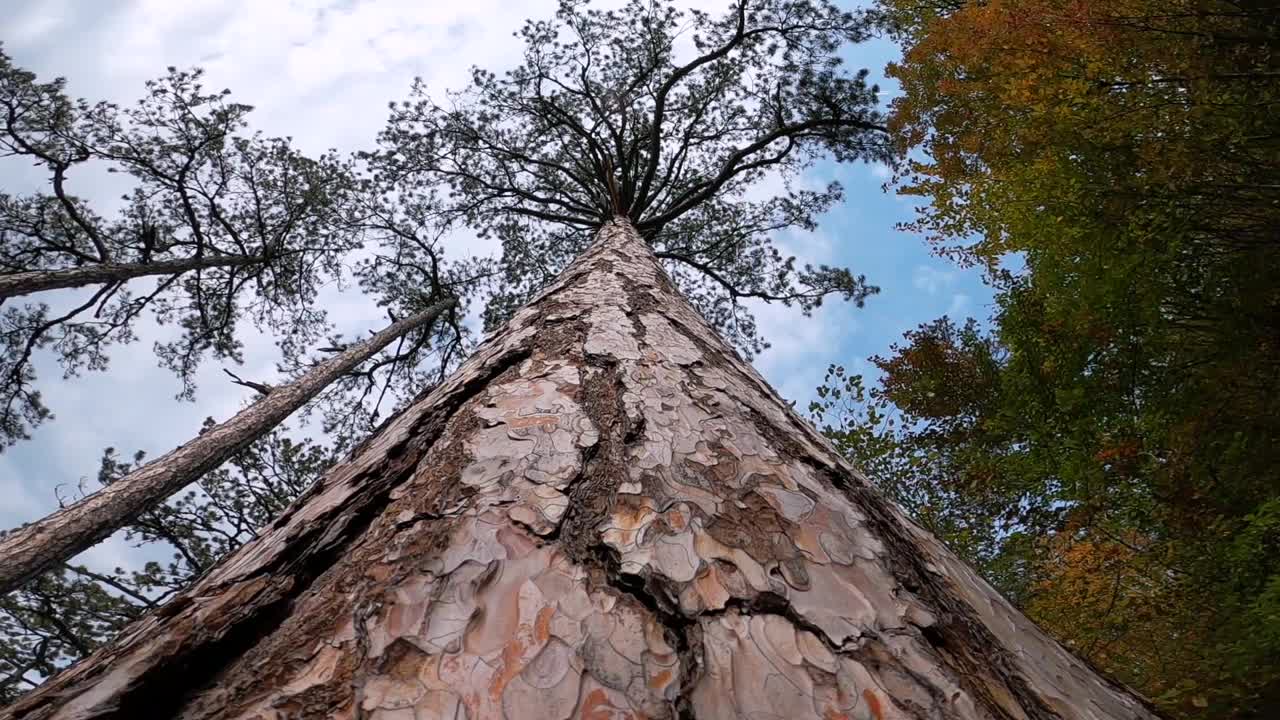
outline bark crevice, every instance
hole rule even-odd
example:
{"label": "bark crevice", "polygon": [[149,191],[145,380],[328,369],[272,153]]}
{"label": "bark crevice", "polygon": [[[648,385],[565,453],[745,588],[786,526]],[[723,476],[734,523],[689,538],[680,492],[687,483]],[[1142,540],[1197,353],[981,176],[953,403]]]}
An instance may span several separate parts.
{"label": "bark crevice", "polygon": [[569,487],[569,508],[558,529],[556,538],[572,558],[579,561],[588,560],[592,557],[591,549],[596,543],[597,528],[607,515],[613,503],[617,487],[626,477],[625,455],[629,437],[634,439],[636,429],[631,427],[618,387],[619,364],[609,359],[589,356],[581,369],[582,375],[580,404],[597,429],[600,437],[593,446],[584,450],[581,471]]}

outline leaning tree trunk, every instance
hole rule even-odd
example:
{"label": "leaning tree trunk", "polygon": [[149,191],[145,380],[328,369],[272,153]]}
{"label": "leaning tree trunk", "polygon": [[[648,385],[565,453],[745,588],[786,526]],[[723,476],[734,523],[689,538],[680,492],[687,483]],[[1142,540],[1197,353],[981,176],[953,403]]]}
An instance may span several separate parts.
{"label": "leaning tree trunk", "polygon": [[0,275],[0,300],[44,291],[115,282],[122,282],[141,277],[178,274],[195,270],[218,267],[256,265],[265,264],[266,258],[262,256],[212,255],[208,256],[142,263],[123,264],[117,263],[103,263],[63,269],[27,271]]}
{"label": "leaning tree trunk", "polygon": [[116,642],[40,687],[8,711],[17,718],[155,717],[212,718],[646,718],[1152,718],[1152,712],[1128,690],[1101,677],[1046,636],[938,543],[884,499],[715,335],[677,292],[632,226],[620,219],[605,227],[596,243],[443,385],[387,424],[271,525],[175,600],[129,627]]}
{"label": "leaning tree trunk", "polygon": [[268,389],[265,395],[227,420],[210,428],[189,442],[123,476],[106,487],[44,517],[0,536],[0,595],[11,591],[48,569],[63,563],[129,524],[138,515],[157,506],[285,421],[289,416],[338,379],[404,335],[431,322],[456,304],[456,299],[443,300],[414,315],[397,321],[364,341],[356,343],[287,384]]}

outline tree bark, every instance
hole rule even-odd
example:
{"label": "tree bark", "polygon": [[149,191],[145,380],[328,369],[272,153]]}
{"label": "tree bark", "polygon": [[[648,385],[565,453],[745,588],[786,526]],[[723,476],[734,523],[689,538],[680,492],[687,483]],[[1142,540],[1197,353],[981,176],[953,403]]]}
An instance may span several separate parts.
{"label": "tree bark", "polygon": [[6,274],[0,274],[0,300],[49,290],[71,288],[103,283],[127,281],[139,277],[176,274],[204,268],[261,264],[266,260],[260,256],[212,255],[174,260],[134,264],[104,263],[64,269],[30,271]]}
{"label": "tree bark", "polygon": [[228,420],[213,427],[186,444],[128,474],[99,491],[0,538],[0,595],[8,592],[50,568],[60,564],[109,536],[141,513],[156,506],[210,470],[217,467],[277,425],[331,383],[403,335],[430,322],[456,303],[453,299],[438,302],[422,312],[396,322],[361,343],[357,343],[306,372],[294,382],[271,389],[269,393]]}
{"label": "tree bark", "polygon": [[720,340],[676,291],[639,235],[625,220],[605,226],[595,244],[445,383],[387,424],[261,534],[171,603],[129,627],[117,642],[56,677],[9,709],[12,718],[169,717],[198,718],[801,718],[879,720],[898,718],[1153,718],[1152,711],[1128,690],[1101,677],[1046,636],[877,492]]}

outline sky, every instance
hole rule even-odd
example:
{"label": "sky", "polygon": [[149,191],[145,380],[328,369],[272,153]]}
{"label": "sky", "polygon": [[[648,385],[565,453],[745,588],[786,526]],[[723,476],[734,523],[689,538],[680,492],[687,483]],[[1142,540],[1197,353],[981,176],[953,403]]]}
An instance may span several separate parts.
{"label": "sky", "polygon": [[[554,11],[555,1],[471,0],[462,3],[413,0],[5,0],[0,40],[16,65],[37,73],[41,81],[66,76],[70,95],[125,104],[140,98],[145,80],[163,75],[167,66],[205,68],[207,88],[231,88],[233,100],[255,106],[249,125],[267,135],[291,136],[302,151],[317,154],[332,147],[345,152],[369,148],[386,118],[387,102],[406,98],[415,75],[437,90],[463,87],[472,64],[498,71],[514,66],[521,48],[511,35],[525,18],[548,18]],[[798,310],[771,306],[754,308],[770,348],[755,358],[755,365],[783,396],[805,408],[832,362],[869,375],[868,356],[885,353],[903,332],[942,315],[988,317],[992,298],[976,272],[962,270],[931,254],[923,239],[894,227],[912,216],[912,201],[881,189],[889,173],[882,167],[820,163],[810,171],[813,183],[837,179],[846,187],[846,201],[822,218],[817,231],[779,239],[799,260],[848,266],[882,289],[861,308],[833,300],[805,319]],[[252,398],[252,392],[228,383],[217,363],[204,366],[196,402],[177,402],[178,380],[156,366],[151,347],[166,329],[144,326],[137,342],[115,349],[108,371],[65,380],[47,357],[38,360],[41,391],[56,417],[33,432],[32,439],[0,454],[0,529],[39,519],[83,484],[91,489],[103,448],[112,446],[127,454],[139,448],[156,457],[196,435],[205,416],[224,420]],[[897,56],[888,40],[871,40],[847,51],[849,64],[867,68],[891,101],[895,88],[884,79],[884,66]],[[355,295],[330,294],[330,310],[344,326],[368,319],[368,327],[381,327],[385,316]],[[116,536],[82,556],[81,561],[99,568],[136,565],[143,555]],[[268,338],[250,338],[240,375],[262,380],[271,378],[278,352]],[[69,177],[70,192],[106,204],[120,193],[107,175],[88,172]],[[45,173],[10,162],[0,164],[0,190],[15,194],[35,190]],[[692,0],[703,9],[720,11],[724,0]]]}

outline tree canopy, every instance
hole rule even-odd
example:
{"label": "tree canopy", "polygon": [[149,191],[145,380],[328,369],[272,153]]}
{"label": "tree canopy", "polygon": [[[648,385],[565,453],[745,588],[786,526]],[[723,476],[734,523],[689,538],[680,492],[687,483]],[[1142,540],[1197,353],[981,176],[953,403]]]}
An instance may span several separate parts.
{"label": "tree canopy", "polygon": [[816,217],[842,199],[841,186],[805,188],[799,173],[818,159],[887,161],[890,152],[874,85],[867,84],[867,71],[846,71],[838,54],[844,45],[869,37],[869,19],[823,0],[736,0],[722,16],[678,8],[674,2],[633,0],[617,10],[596,10],[577,0],[563,0],[553,20],[527,22],[518,34],[525,47],[522,64],[501,74],[475,67],[469,87],[440,95],[418,82],[410,100],[395,106],[378,151],[367,158],[380,177],[442,189],[438,211],[502,242],[504,281],[486,318],[492,328],[587,245],[593,230],[614,216],[626,216],[642,232],[705,317],[749,354],[764,343],[742,301],[753,298],[812,309],[831,293],[859,303],[876,289],[844,268],[800,266],[776,247],[775,235],[788,228],[813,229]]}
{"label": "tree canopy", "polygon": [[[324,312],[314,304],[319,286],[339,272],[342,259],[359,245],[359,236],[340,220],[354,186],[351,162],[331,153],[311,159],[292,147],[289,140],[244,133],[249,106],[229,101],[228,91],[210,92],[201,85],[202,72],[170,69],[164,77],[148,83],[146,95],[131,108],[67,98],[63,79],[42,83],[0,52],[0,154],[29,160],[49,172],[48,191],[18,196],[0,192],[0,405],[0,448],[27,437],[30,429],[52,416],[40,397],[32,356],[50,350],[67,376],[107,369],[110,345],[136,340],[137,321],[146,316],[181,329],[178,338],[156,344],[159,363],[177,374],[183,383],[180,395],[189,399],[195,391],[193,376],[202,358],[242,361],[243,321],[308,341],[324,329]],[[129,177],[129,188],[113,218],[105,216],[71,193],[72,174],[91,166]],[[84,288],[51,300],[40,292],[59,288]],[[155,280],[142,288],[129,280],[149,276]]]}
{"label": "tree canopy", "polygon": [[[900,166],[895,187],[922,202],[906,229],[925,235],[943,255],[983,269],[998,293],[990,328],[943,319],[923,325],[875,364],[881,376],[868,397],[901,414],[894,433],[879,432],[888,457],[928,456],[941,463],[924,518],[1060,639],[1181,717],[1257,717],[1276,706],[1280,569],[1273,549],[1277,541],[1276,406],[1280,388],[1274,352],[1280,320],[1280,258],[1275,241],[1280,225],[1280,76],[1276,73],[1277,17],[1272,3],[1223,1],[955,0],[932,2],[881,0],[877,13],[905,52],[889,73],[902,84],[889,123],[908,162]],[[835,438],[843,436],[836,408],[821,408]],[[972,543],[973,527],[981,528],[987,542]],[[864,429],[858,413],[838,415]]]}

